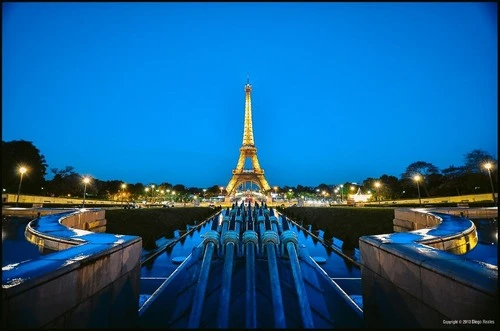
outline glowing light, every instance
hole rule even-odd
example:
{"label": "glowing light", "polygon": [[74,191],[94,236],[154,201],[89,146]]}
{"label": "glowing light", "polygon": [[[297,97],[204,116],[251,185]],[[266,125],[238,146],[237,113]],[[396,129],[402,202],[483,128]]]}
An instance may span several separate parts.
{"label": "glowing light", "polygon": [[21,173],[20,178],[18,190],[16,202],[16,206],[17,208],[18,204],[21,188],[22,181],[24,173],[28,172],[27,171],[27,168],[23,166],[22,165],[19,169],[20,175]]}

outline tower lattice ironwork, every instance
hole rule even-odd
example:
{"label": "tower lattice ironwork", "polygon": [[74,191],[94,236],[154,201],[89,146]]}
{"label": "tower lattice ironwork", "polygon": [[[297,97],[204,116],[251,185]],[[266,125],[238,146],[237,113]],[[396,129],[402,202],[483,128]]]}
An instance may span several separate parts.
{"label": "tower lattice ironwork", "polygon": [[[256,154],[257,150],[254,141],[252,119],[251,96],[251,92],[252,88],[248,80],[245,86],[246,99],[245,97],[245,112],[243,138],[243,143],[240,149],[240,154],[236,168],[232,172],[232,177],[226,188],[227,195],[231,195],[235,193],[237,188],[242,184],[249,182],[254,183],[260,187],[260,189],[266,192],[270,191],[270,186],[264,176],[264,170],[261,168]],[[252,169],[244,169],[246,159],[251,158]]]}

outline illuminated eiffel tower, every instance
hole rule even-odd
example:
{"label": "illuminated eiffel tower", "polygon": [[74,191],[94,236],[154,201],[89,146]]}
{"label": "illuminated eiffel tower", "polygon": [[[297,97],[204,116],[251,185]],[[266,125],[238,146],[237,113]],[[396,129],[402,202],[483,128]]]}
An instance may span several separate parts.
{"label": "illuminated eiffel tower", "polygon": [[[245,86],[246,99],[245,100],[245,113],[243,137],[243,143],[240,149],[240,156],[236,168],[232,172],[232,177],[227,186],[226,189],[228,196],[234,194],[239,186],[248,182],[254,183],[260,187],[260,189],[267,193],[271,188],[264,176],[264,170],[260,167],[256,152],[257,150],[254,141],[252,121],[251,98],[251,92],[252,88],[247,77],[247,83]],[[245,162],[247,158],[250,158],[253,169],[244,169]]]}

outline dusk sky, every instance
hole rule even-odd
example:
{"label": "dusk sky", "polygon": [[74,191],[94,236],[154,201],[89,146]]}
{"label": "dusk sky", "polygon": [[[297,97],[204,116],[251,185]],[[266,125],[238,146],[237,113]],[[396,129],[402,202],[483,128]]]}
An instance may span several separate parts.
{"label": "dusk sky", "polygon": [[464,164],[464,155],[479,148],[498,159],[498,56],[496,3],[355,3],[161,3],[141,3],[2,3],[2,141],[30,140],[46,158],[48,179],[53,178],[49,169],[73,166],[75,172],[102,180],[119,180],[128,183],[158,184],[165,182],[193,187],[226,186],[237,163],[242,142],[245,99],[244,86],[249,75],[252,86],[253,129],[258,158],[270,186],[335,184],[362,181],[368,177],[377,178],[384,174],[400,177],[408,165],[417,161],[429,162],[441,169]]}

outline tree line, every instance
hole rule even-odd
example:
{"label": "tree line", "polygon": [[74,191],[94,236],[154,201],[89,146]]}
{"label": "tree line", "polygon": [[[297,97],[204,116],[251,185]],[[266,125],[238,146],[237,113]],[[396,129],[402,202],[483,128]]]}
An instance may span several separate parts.
{"label": "tree line", "polygon": [[[431,163],[422,161],[412,162],[399,177],[383,173],[379,178],[368,177],[361,183],[348,182],[333,184],[322,183],[315,187],[299,185],[293,186],[274,187],[270,190],[289,198],[304,196],[330,199],[341,195],[345,200],[348,194],[356,193],[359,188],[364,193],[370,192],[379,199],[390,200],[413,198],[417,197],[419,187],[422,198],[428,197],[451,196],[469,194],[492,193],[488,170],[483,166],[489,161],[492,165],[490,172],[495,192],[497,192],[497,160],[483,150],[476,149],[464,155],[463,165],[451,165],[444,169],[440,169]],[[52,179],[46,180],[48,165],[44,156],[32,142],[23,140],[15,140],[8,142],[2,141],[2,183],[3,193],[17,193],[20,181],[19,167],[24,164],[28,169],[22,180],[22,194],[41,195],[59,197],[83,197],[82,175],[77,173],[73,166],[67,166],[63,169],[51,168]],[[124,182],[120,180],[100,180],[93,177],[86,189],[87,198],[130,201],[134,200],[167,200],[181,202],[191,201],[194,195],[210,197],[225,193],[217,184],[205,189],[164,182],[155,184],[128,183],[123,187]],[[421,176],[418,189],[414,177],[417,173]],[[375,182],[380,184],[377,188]]]}

